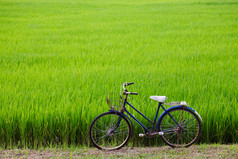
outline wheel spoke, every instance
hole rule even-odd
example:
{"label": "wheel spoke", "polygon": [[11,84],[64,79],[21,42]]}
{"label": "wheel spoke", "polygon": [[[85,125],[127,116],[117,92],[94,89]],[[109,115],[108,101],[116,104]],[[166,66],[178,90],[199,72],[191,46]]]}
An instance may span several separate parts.
{"label": "wheel spoke", "polygon": [[[130,134],[130,126],[128,122],[122,117],[120,117],[120,115],[112,113],[104,113],[106,114],[100,116],[95,119],[94,124],[91,125],[90,130],[90,138],[96,147],[107,150],[112,150],[117,149],[121,147],[126,143],[129,138]],[[119,125],[115,126],[118,122],[120,118],[120,122]]]}
{"label": "wheel spoke", "polygon": [[164,135],[161,136],[162,138],[168,145],[176,147],[188,146],[192,144],[198,137],[200,132],[200,127],[199,120],[189,111],[183,108],[176,108],[178,109],[171,110],[168,112],[180,125],[178,126],[171,118],[168,114],[165,114],[162,118],[159,125],[160,131],[164,132]]}

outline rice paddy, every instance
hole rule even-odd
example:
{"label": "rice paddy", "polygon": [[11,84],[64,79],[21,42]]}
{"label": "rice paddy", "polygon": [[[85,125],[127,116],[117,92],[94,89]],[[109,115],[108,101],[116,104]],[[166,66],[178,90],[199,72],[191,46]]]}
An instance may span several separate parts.
{"label": "rice paddy", "polygon": [[[127,82],[135,82],[128,89],[134,92],[138,92],[138,96],[132,96],[129,101],[152,120],[157,108],[157,103],[148,98],[152,95],[164,95],[168,97],[167,102],[178,101],[185,101],[200,114],[203,120],[200,142],[205,143],[238,143],[238,108],[237,104],[238,96],[238,28],[238,2],[234,0],[193,0],[189,1],[183,0],[134,0],[130,1],[122,0],[97,0],[93,1],[73,0],[0,0],[0,145],[4,147],[35,147],[61,145],[89,145],[88,130],[93,119],[98,115],[109,110],[106,100],[108,92],[119,92],[121,83]],[[138,137],[139,133],[143,132],[139,125],[135,124],[136,145],[163,144],[162,140],[150,141]],[[142,119],[139,115],[135,114],[138,119]]]}

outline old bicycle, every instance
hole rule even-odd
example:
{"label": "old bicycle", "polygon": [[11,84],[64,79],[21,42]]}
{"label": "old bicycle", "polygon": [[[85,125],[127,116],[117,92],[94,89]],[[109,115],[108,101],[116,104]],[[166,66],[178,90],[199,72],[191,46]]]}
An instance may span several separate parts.
{"label": "old bicycle", "polygon": [[[129,95],[137,95],[137,93],[129,92],[125,87],[135,83],[125,83],[122,85],[123,89],[123,94],[126,97],[119,96],[118,99],[111,98],[109,97],[107,101],[111,109],[107,112],[100,115],[95,118],[90,126],[89,133],[90,139],[95,146],[100,149],[107,150],[115,150],[120,148],[124,146],[128,141],[133,134],[134,130],[132,121],[131,121],[130,117],[136,121],[144,130],[144,133],[139,134],[140,137],[154,137],[160,135],[163,141],[167,144],[172,147],[187,147],[193,144],[199,137],[201,130],[201,125],[202,119],[198,113],[193,109],[187,106],[186,101],[179,102],[175,102],[165,103],[166,99],[166,96],[150,96],[150,98],[159,102],[157,110],[155,114],[154,121],[152,121],[139,111],[127,101]],[[126,109],[126,105],[131,107],[143,117],[151,123],[151,127],[147,128]],[[164,111],[157,120],[157,115],[161,106]],[[162,105],[169,105],[174,107],[167,109]],[[127,113],[128,115],[124,114]]]}

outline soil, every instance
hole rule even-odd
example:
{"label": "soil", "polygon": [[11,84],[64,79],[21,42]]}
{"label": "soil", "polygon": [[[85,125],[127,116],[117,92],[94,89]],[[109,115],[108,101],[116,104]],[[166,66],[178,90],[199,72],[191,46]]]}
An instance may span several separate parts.
{"label": "soil", "polygon": [[232,159],[230,158],[238,159],[238,145],[237,144],[233,145],[194,145],[188,148],[172,148],[167,146],[159,147],[132,147],[134,148],[129,147],[125,147],[119,150],[113,151],[102,151],[95,148],[69,148],[63,149],[65,148],[37,149],[39,150],[31,149],[13,149],[7,150],[5,149],[0,151],[0,158],[37,158],[35,159],[46,158],[210,158],[227,158]]}

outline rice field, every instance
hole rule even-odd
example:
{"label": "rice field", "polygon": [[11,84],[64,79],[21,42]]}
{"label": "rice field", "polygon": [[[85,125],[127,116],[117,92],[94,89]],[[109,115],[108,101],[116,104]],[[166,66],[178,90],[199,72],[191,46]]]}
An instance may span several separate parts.
{"label": "rice field", "polygon": [[[238,68],[238,1],[232,0],[135,0],[128,1],[124,0],[97,0],[91,1],[74,0],[0,0],[0,147],[36,147],[62,145],[84,145],[89,146],[88,129],[93,119],[101,113],[108,111],[109,107],[106,102],[107,92],[120,92],[120,85],[125,82],[135,82],[128,89],[139,94],[128,101],[151,119],[153,119],[157,108],[157,103],[149,99],[149,95],[164,95],[168,97],[167,102],[178,101],[185,101],[200,114],[203,119],[200,143],[216,143],[225,144],[238,142]],[[162,140],[151,140],[138,138],[138,134],[144,131],[135,122],[135,144],[139,146],[163,144]],[[135,114],[138,119],[142,119],[139,115]],[[143,120],[143,124],[150,124]]]}

